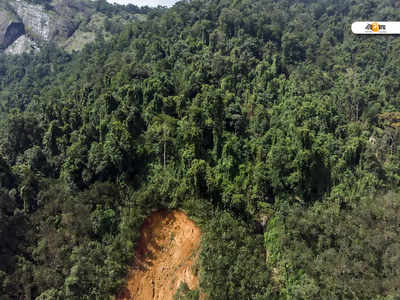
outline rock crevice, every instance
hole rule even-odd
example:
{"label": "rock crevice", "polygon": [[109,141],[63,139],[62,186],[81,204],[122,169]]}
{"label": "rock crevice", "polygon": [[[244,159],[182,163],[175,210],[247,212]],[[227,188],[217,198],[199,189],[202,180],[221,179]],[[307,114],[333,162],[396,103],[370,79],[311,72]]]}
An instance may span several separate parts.
{"label": "rock crevice", "polygon": [[13,43],[21,36],[25,34],[25,27],[23,23],[18,22],[12,22],[7,28],[2,41],[1,46],[4,49],[11,45]]}

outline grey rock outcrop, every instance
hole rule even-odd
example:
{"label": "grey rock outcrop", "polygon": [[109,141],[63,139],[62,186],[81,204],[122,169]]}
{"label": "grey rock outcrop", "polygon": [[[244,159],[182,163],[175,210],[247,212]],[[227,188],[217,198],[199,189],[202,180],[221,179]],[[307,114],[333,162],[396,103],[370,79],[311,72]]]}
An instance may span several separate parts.
{"label": "grey rock outcrop", "polygon": [[5,51],[6,54],[9,54],[16,55],[28,52],[35,52],[39,51],[38,45],[31,39],[25,35],[22,35],[16,39],[13,43],[13,44],[8,47]]}
{"label": "grey rock outcrop", "polygon": [[21,36],[25,33],[24,25],[17,15],[15,15],[12,11],[5,9],[7,8],[5,4],[0,5],[0,49],[5,49]]}
{"label": "grey rock outcrop", "polygon": [[39,51],[43,43],[52,42],[69,52],[81,50],[87,44],[95,40],[96,34],[102,33],[105,39],[111,38],[111,31],[107,31],[104,24],[107,19],[112,21],[116,24],[126,24],[127,20],[136,20],[140,19],[136,13],[128,12],[124,12],[120,15],[113,15],[105,11],[97,2],[90,0],[53,0],[46,2],[46,5],[33,4],[28,0],[0,0],[0,54],[19,54],[24,52]]}
{"label": "grey rock outcrop", "polygon": [[[14,54],[29,51],[33,49],[38,49],[40,43],[52,41],[61,46],[66,45],[68,39],[72,37],[78,30],[79,26],[83,23],[88,23],[94,14],[98,14],[92,2],[85,0],[55,0],[51,2],[50,8],[29,3],[24,0],[8,0],[4,2],[6,0],[0,0],[0,51],[9,49],[3,53]],[[87,40],[80,38],[80,49],[84,44],[93,40],[92,38]]]}
{"label": "grey rock outcrop", "polygon": [[25,28],[23,23],[17,22],[13,22],[9,24],[4,35],[3,40],[2,47],[6,48],[16,41],[20,36],[24,35],[25,31]]}
{"label": "grey rock outcrop", "polygon": [[21,0],[17,1],[10,1],[9,3],[12,8],[18,16],[22,21],[25,26],[25,30],[35,38],[45,41],[49,41],[51,36],[52,23],[54,23],[49,13],[45,11],[43,7],[39,5],[33,5]]}

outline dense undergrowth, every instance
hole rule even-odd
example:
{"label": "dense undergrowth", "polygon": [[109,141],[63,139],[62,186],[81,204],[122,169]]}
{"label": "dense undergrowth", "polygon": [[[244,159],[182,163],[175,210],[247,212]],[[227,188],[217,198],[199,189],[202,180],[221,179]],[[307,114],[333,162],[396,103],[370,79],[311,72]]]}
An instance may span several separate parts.
{"label": "dense undergrowth", "polygon": [[[100,37],[80,53],[67,54],[50,45],[35,56],[0,57],[1,117],[0,138],[0,299],[108,299],[119,289],[132,262],[139,226],[151,211],[163,208],[182,208],[197,221],[203,232],[200,260],[200,290],[211,299],[332,299],[337,298],[382,299],[400,297],[399,197],[397,193],[400,176],[399,128],[400,84],[399,38],[389,36],[354,36],[349,27],[354,20],[394,20],[400,17],[396,1],[310,1],[268,0],[208,1],[181,2],[148,20],[127,26],[109,42]],[[181,288],[179,297],[190,299],[200,294]]]}

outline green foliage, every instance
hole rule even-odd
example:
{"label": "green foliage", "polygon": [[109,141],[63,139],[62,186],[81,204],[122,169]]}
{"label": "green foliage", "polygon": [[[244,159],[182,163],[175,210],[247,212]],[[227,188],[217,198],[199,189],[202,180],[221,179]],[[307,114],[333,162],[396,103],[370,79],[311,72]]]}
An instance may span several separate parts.
{"label": "green foliage", "polygon": [[181,283],[173,299],[176,300],[198,300],[200,295],[198,290],[191,291],[187,285],[186,283]]}
{"label": "green foliage", "polygon": [[293,207],[290,212],[285,222],[275,222],[270,224],[266,237],[266,243],[271,252],[270,263],[278,267],[282,294],[289,298],[304,299],[339,298],[360,298],[369,299],[383,297],[393,298],[398,297],[398,283],[395,282],[399,275],[397,271],[400,265],[397,252],[398,244],[398,217],[399,203],[397,194],[390,193],[373,199],[365,198],[351,209],[341,209],[339,205],[332,203],[315,204],[312,208]]}
{"label": "green foliage", "polygon": [[202,240],[202,248],[200,254],[201,275],[200,282],[200,286],[209,299],[231,299],[235,297],[242,299],[267,299],[273,295],[269,289],[270,274],[265,263],[265,254],[262,242],[261,236],[252,236],[245,224],[236,220],[228,213],[221,213],[208,222]]}
{"label": "green foliage", "polygon": [[[178,299],[194,299],[204,292],[210,299],[266,299],[394,298],[398,296],[398,186],[400,182],[399,119],[399,40],[391,36],[354,36],[346,26],[355,20],[400,18],[395,1],[294,1],[250,0],[228,1],[194,0],[178,2],[172,9],[112,5],[104,1],[95,1],[96,10],[108,16],[103,26],[113,35],[109,41],[100,34],[80,52],[69,54],[48,44],[36,55],[0,56],[0,280],[0,293],[4,298],[51,299],[106,299],[116,293],[134,260],[134,248],[143,219],[156,209],[182,208],[202,226],[203,236],[200,257],[200,290],[191,292],[183,285],[177,295]],[[131,22],[128,14],[147,14],[147,20]]]}

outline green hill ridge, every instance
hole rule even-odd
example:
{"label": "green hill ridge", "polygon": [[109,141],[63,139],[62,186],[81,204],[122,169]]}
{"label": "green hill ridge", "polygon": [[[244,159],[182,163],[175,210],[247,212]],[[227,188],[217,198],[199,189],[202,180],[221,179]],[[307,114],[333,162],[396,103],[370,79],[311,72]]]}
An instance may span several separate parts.
{"label": "green hill ridge", "polygon": [[[39,52],[0,56],[0,299],[112,299],[126,284],[130,268],[135,262],[135,249],[144,220],[155,211],[180,209],[195,222],[202,232],[199,259],[193,272],[199,279],[199,288],[191,292],[185,284],[179,288],[175,299],[197,299],[203,294],[209,299],[397,299],[400,295],[400,193],[400,129],[399,37],[387,35],[355,35],[350,31],[353,20],[400,20],[400,11],[396,1],[384,0],[295,1],[289,0],[203,0],[181,1],[171,8],[139,10],[133,7],[110,6],[103,2],[92,4],[72,1],[41,3],[48,16],[63,24],[66,19],[56,17],[57,5],[75,3],[82,6],[66,28],[53,36],[54,26],[48,32],[49,42],[43,42],[38,36],[34,24],[27,26],[21,13],[13,12],[3,24],[23,22],[26,35],[40,47]],[[97,23],[105,29],[96,33],[92,43],[84,44],[83,40],[91,39]],[[147,16],[145,20],[136,20],[136,13]],[[92,19],[84,22],[86,9]]]}

